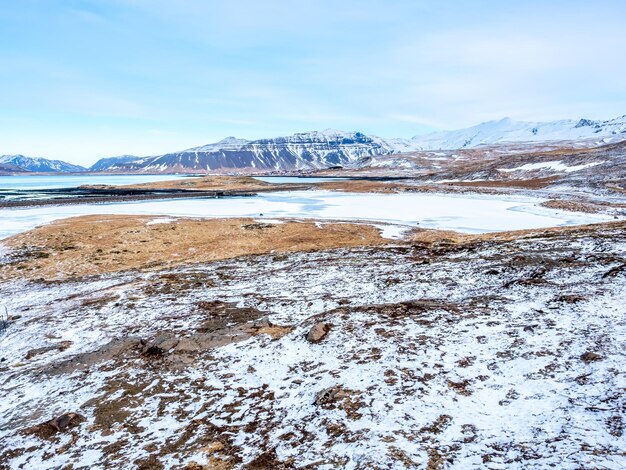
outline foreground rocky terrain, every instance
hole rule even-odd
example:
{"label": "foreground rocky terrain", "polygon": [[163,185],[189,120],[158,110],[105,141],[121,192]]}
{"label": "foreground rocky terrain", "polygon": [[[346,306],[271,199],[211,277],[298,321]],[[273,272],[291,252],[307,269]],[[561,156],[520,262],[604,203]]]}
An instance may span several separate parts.
{"label": "foreground rocky terrain", "polygon": [[[0,332],[0,467],[19,468],[348,468],[623,468],[626,464],[626,377],[624,373],[626,329],[626,226],[624,221],[601,225],[464,237],[452,233],[416,232],[403,241],[311,251],[268,251],[229,259],[137,270],[111,269],[99,274],[66,276],[53,282],[15,274],[0,283],[0,307],[7,312]],[[8,252],[2,261],[10,267],[23,262]]]}

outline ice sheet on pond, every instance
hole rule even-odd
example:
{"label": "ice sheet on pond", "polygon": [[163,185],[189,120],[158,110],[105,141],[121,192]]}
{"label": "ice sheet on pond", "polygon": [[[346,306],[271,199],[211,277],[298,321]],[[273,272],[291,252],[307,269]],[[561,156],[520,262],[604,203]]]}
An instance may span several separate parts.
{"label": "ice sheet on pond", "polygon": [[4,238],[62,218],[94,214],[127,214],[158,216],[213,218],[221,217],[286,218],[309,218],[331,220],[358,220],[427,228],[446,229],[469,233],[525,229],[593,223],[611,220],[610,216],[560,211],[539,206],[541,200],[536,198],[498,195],[398,194],[346,193],[324,191],[294,191],[267,193],[253,197],[239,197],[212,199],[184,199],[98,204],[64,205],[0,210],[0,238]]}

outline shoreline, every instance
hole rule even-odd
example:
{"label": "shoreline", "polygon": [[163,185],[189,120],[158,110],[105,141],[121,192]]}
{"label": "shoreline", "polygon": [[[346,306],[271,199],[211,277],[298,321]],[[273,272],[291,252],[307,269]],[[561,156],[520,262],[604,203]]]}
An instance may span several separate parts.
{"label": "shoreline", "polygon": [[[173,189],[135,189],[113,188],[109,189],[91,188],[78,188],[18,191],[24,194],[32,193],[63,196],[45,199],[5,201],[0,201],[0,209],[23,208],[46,206],[58,206],[100,203],[118,203],[151,200],[203,198],[254,197],[260,192],[269,192],[291,190],[307,190],[308,186],[293,185],[295,187],[285,187],[281,185],[274,185],[277,187],[257,188],[250,190],[237,189],[211,190]],[[67,194],[77,194],[74,196],[64,196]]]}

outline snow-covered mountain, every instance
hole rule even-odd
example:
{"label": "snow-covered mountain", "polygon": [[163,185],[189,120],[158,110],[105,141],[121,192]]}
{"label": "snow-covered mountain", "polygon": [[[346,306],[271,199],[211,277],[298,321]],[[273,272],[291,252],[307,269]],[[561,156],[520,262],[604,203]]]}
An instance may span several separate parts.
{"label": "snow-covered mountain", "polygon": [[85,168],[62,161],[58,160],[53,160],[37,157],[35,158],[22,155],[4,155],[0,157],[0,166],[9,169],[13,168],[14,171],[37,172],[80,172],[85,171]]}
{"label": "snow-covered mountain", "polygon": [[105,171],[118,166],[123,166],[124,164],[136,162],[142,159],[141,157],[129,155],[123,155],[121,156],[103,158],[99,160],[93,165],[89,168],[91,172],[92,171]]}
{"label": "snow-covered mountain", "polygon": [[595,121],[584,119],[547,122],[524,122],[505,119],[487,122],[469,128],[452,131],[443,131],[407,139],[398,138],[386,139],[357,132],[344,132],[332,129],[295,134],[290,136],[255,140],[248,140],[229,137],[219,142],[159,156],[145,157],[124,156],[101,159],[91,167],[91,171],[193,172],[247,170],[266,171],[281,170],[286,171],[325,168],[336,166],[358,166],[370,157],[424,150],[448,150],[479,147],[487,145],[513,143],[567,142],[576,141],[587,146],[591,146],[626,140],[626,115],[607,121]]}
{"label": "snow-covered mountain", "polygon": [[547,122],[533,122],[515,121],[509,118],[487,122],[468,128],[451,131],[444,131],[413,137],[410,141],[411,150],[430,150],[472,148],[491,144],[508,143],[568,141],[590,140],[598,144],[604,144],[626,139],[626,115],[606,121],[595,121],[586,119],[574,120],[563,120]]}
{"label": "snow-covered mountain", "polygon": [[152,157],[130,159],[102,159],[92,166],[91,170],[124,171],[203,171],[249,169],[264,170],[303,170],[353,164],[363,157],[392,153],[396,150],[381,138],[367,136],[359,132],[344,132],[329,130],[294,134],[290,136],[256,140],[252,141],[230,137],[216,143],[188,149],[183,151]]}

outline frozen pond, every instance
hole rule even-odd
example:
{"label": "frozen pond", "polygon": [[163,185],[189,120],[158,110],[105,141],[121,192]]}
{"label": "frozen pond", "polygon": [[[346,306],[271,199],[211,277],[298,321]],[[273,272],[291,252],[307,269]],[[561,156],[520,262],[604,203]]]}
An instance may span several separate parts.
{"label": "frozen pond", "polygon": [[470,233],[547,227],[600,222],[610,220],[609,216],[568,212],[540,207],[536,198],[485,195],[401,194],[364,194],[321,191],[298,191],[269,193],[253,197],[240,197],[213,199],[183,199],[120,203],[53,206],[0,210],[0,239],[58,219],[74,216],[93,214],[124,214],[202,217],[307,218],[338,220],[362,220],[428,228],[450,229]]}
{"label": "frozen pond", "polygon": [[142,184],[141,183],[164,181],[184,178],[184,175],[146,175],[142,174],[134,175],[103,175],[95,174],[93,175],[32,175],[0,176],[0,190],[26,190],[47,189],[72,188],[84,185],[104,184],[109,185]]}
{"label": "frozen pond", "polygon": [[344,180],[348,180],[351,178],[335,177],[301,177],[295,176],[291,177],[287,176],[261,176],[257,177],[253,177],[254,179],[265,182],[275,184],[312,183],[318,183],[338,181]]}

